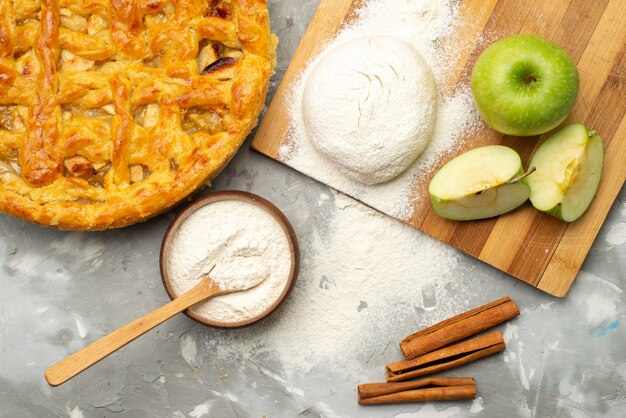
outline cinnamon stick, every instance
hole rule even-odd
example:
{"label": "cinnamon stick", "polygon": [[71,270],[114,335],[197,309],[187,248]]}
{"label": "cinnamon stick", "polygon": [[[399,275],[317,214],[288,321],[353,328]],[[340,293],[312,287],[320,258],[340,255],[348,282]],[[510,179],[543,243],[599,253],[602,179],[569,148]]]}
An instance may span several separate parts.
{"label": "cinnamon stick", "polygon": [[386,366],[387,382],[398,382],[450,369],[488,356],[506,349],[506,345],[501,333],[497,331],[434,351],[410,360],[405,360],[391,363]]}
{"label": "cinnamon stick", "polygon": [[507,295],[506,297],[448,319],[439,323],[408,336],[400,343],[400,347],[406,359],[410,359],[427,353],[481,332],[514,317],[519,315],[519,308]]}
{"label": "cinnamon stick", "polygon": [[463,377],[459,378],[451,377],[433,377],[435,378],[424,379],[416,381],[392,383],[374,383],[362,384],[358,386],[358,403],[362,405],[375,405],[395,403],[417,402],[451,400],[474,399],[476,392],[476,387],[474,379],[470,377]]}

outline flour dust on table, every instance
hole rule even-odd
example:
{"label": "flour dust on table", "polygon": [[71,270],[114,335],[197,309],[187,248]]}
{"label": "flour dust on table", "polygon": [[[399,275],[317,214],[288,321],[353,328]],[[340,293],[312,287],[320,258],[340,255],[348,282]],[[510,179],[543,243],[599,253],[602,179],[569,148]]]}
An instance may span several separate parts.
{"label": "flour dust on table", "polygon": [[[352,41],[365,37],[394,37],[405,43],[422,57],[433,74],[437,85],[442,86],[459,54],[460,46],[453,43],[444,45],[443,39],[465,23],[460,20],[458,2],[451,0],[371,0],[365,2],[353,21],[342,29],[331,43],[325,47],[321,54],[312,60],[293,85],[288,100],[288,109],[290,124],[287,140],[279,150],[278,158],[290,166],[389,215],[405,220],[411,217],[415,207],[428,203],[428,196],[415,195],[415,185],[431,172],[434,165],[444,156],[452,153],[462,145],[462,138],[468,137],[482,125],[468,88],[460,88],[452,92],[444,92],[439,87],[437,103],[389,103],[390,108],[402,107],[413,111],[414,116],[432,104],[436,109],[436,119],[433,133],[428,135],[428,118],[416,118],[421,121],[418,131],[424,130],[430,142],[423,140],[421,146],[427,146],[419,155],[408,153],[414,160],[413,164],[404,162],[392,173],[395,178],[388,173],[378,178],[366,175],[355,176],[346,173],[346,169],[336,163],[337,159],[346,157],[338,154],[334,162],[327,152],[321,152],[312,139],[310,129],[303,114],[309,102],[306,98],[307,87],[316,70],[335,50]],[[385,140],[395,137],[398,124],[390,120],[385,129],[379,128],[375,130]],[[380,147],[369,151],[373,156],[372,161],[393,159],[397,155]],[[362,172],[371,173],[377,171],[374,163],[367,165],[367,160],[363,159],[358,163],[366,166],[361,168]],[[317,106],[322,107],[325,99],[329,109],[333,109],[334,98],[330,97],[324,99],[317,97]],[[333,124],[319,128],[331,131]],[[328,80],[329,85],[337,84],[337,80]],[[340,136],[341,130],[337,129],[336,135]],[[327,136],[332,136],[332,132],[327,132]],[[422,80],[420,88],[425,87]]]}
{"label": "flour dust on table", "polygon": [[248,329],[223,331],[216,330],[208,335],[196,333],[192,345],[189,334],[181,341],[188,352],[190,344],[199,352],[207,352],[205,361],[227,369],[247,359],[272,358],[282,364],[287,372],[301,375],[313,369],[344,370],[354,361],[360,370],[374,352],[380,353],[381,348],[386,346],[394,352],[398,349],[395,343],[414,330],[419,324],[443,319],[463,309],[463,300],[445,301],[445,306],[438,304],[452,282],[462,287],[463,279],[456,276],[454,272],[460,258],[457,251],[389,217],[383,215],[341,194],[322,194],[315,209],[322,214],[326,224],[300,245],[303,257],[301,273],[290,297],[276,315],[263,323]]}

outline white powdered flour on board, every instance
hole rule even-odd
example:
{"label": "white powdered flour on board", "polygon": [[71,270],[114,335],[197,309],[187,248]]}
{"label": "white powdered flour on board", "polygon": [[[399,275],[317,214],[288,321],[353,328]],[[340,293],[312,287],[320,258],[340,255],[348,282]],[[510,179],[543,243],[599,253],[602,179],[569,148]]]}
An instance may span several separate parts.
{"label": "white powdered flour on board", "polygon": [[365,364],[374,351],[379,354],[387,345],[390,350],[385,359],[398,352],[397,344],[404,337],[418,328],[418,324],[433,323],[464,310],[463,298],[448,300],[446,287],[453,281],[458,284],[461,280],[454,273],[461,257],[458,251],[394,219],[379,213],[344,195],[323,193],[314,209],[327,221],[311,233],[310,238],[301,243],[302,267],[293,292],[274,317],[249,329],[211,332],[204,342],[208,361],[227,369],[248,358],[275,356],[287,372],[299,375],[316,368],[344,370],[349,363]]}
{"label": "white powdered flour on board", "polygon": [[[306,83],[312,71],[325,54],[337,46],[360,37],[384,35],[398,37],[416,49],[430,66],[437,82],[444,80],[457,55],[453,45],[444,48],[441,44],[442,39],[462,24],[458,17],[458,2],[453,0],[368,0],[357,14],[357,18],[342,30],[320,55],[312,60],[294,84],[290,94],[288,111],[291,121],[288,140],[279,151],[279,159],[294,168],[387,214],[402,219],[410,219],[414,206],[427,203],[427,196],[413,196],[414,185],[426,174],[441,157],[458,149],[462,138],[470,136],[481,124],[468,87],[458,89],[445,96],[440,92],[435,130],[431,141],[427,148],[407,170],[392,181],[375,185],[367,185],[353,180],[340,171],[335,164],[318,152],[308,139],[302,115],[302,101]],[[389,126],[389,135],[393,135],[395,127]]]}

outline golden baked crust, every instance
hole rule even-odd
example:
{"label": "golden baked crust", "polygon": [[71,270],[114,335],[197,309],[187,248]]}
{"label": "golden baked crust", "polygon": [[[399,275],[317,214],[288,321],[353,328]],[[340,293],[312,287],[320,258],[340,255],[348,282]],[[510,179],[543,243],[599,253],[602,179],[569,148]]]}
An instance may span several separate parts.
{"label": "golden baked crust", "polygon": [[166,210],[190,194],[219,172],[235,153],[256,122],[264,103],[269,80],[274,68],[276,39],[270,32],[266,0],[0,0],[0,211],[38,224],[66,229],[97,230],[125,226],[147,218]]}

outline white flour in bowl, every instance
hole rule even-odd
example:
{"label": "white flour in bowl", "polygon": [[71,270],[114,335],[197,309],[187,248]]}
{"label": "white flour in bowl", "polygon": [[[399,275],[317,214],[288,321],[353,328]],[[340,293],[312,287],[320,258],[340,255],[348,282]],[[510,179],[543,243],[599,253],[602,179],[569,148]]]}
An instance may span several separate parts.
{"label": "white flour in bowl", "polygon": [[192,307],[192,311],[208,320],[233,323],[253,318],[261,314],[278,300],[288,282],[291,266],[291,254],[288,239],[279,223],[264,209],[254,204],[242,201],[227,200],[210,203],[199,208],[183,221],[172,240],[167,265],[173,291],[178,296],[194,287],[211,269],[210,278],[224,289],[248,288],[262,280],[261,284],[246,291],[220,296]]}
{"label": "white flour in bowl", "polygon": [[[440,91],[435,129],[430,143],[413,164],[395,179],[381,184],[369,185],[356,181],[345,174],[331,161],[319,152],[309,141],[302,113],[303,98],[307,81],[313,70],[329,51],[342,44],[366,36],[393,36],[401,39],[415,48],[430,66],[438,84],[442,84],[455,64],[461,46],[455,44],[443,46],[441,41],[463,24],[459,17],[458,2],[453,0],[368,0],[357,13],[357,18],[349,25],[343,28],[331,43],[325,47],[321,54],[313,59],[294,84],[288,100],[288,111],[291,122],[287,141],[279,151],[278,158],[288,165],[309,176],[357,199],[382,212],[402,220],[410,219],[415,207],[428,203],[428,196],[414,195],[415,184],[426,178],[440,159],[462,146],[463,139],[470,136],[481,125],[480,118],[473,103],[469,87],[465,86],[445,95]],[[412,102],[397,104],[397,108],[410,108]],[[394,126],[389,125],[387,135],[394,135]]]}

